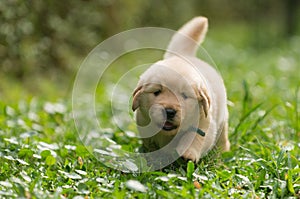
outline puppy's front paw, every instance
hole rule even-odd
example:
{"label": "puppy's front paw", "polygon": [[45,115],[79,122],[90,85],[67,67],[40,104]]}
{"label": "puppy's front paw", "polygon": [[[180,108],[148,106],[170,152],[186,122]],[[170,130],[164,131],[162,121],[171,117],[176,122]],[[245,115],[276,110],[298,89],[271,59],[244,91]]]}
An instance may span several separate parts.
{"label": "puppy's front paw", "polygon": [[186,160],[190,160],[194,162],[196,161],[196,153],[195,155],[192,151],[188,150],[181,156]]}
{"label": "puppy's front paw", "polygon": [[183,153],[182,157],[186,160],[190,160],[194,162],[198,162],[200,157],[199,156],[196,151],[189,149],[188,149]]}

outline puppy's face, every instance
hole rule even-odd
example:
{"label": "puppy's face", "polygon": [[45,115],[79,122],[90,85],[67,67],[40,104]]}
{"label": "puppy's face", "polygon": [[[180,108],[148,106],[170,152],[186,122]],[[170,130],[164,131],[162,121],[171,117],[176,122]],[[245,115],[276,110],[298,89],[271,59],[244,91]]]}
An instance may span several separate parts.
{"label": "puppy's face", "polygon": [[171,135],[176,134],[177,130],[180,125],[181,121],[181,114],[182,112],[181,103],[175,93],[165,86],[155,83],[148,83],[136,89],[134,93],[133,104],[133,110],[140,108],[140,116],[136,118],[138,125],[144,126],[149,124],[151,120],[154,125],[166,133]]}
{"label": "puppy's face", "polygon": [[[160,77],[160,73],[156,73],[155,80],[146,78],[145,82],[137,87],[133,94],[133,101],[132,108],[134,111],[138,109],[136,120],[139,126],[147,126],[148,124],[149,129],[158,129],[159,132],[165,135],[175,135],[179,130],[183,130],[188,128],[192,121],[197,122],[199,121],[199,116],[202,109],[202,114],[206,115],[209,107],[209,99],[204,89],[199,89],[197,85],[192,82],[187,81],[187,78],[182,77],[181,75],[163,72],[168,76]],[[196,123],[194,126],[198,126]]]}

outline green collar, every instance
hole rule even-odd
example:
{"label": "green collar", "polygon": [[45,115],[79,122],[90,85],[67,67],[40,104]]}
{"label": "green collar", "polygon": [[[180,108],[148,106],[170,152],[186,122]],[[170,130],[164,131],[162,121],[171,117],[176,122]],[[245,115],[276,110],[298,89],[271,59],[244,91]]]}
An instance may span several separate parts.
{"label": "green collar", "polygon": [[205,132],[198,128],[192,126],[187,130],[190,132],[195,132],[200,135],[204,137],[205,136]]}

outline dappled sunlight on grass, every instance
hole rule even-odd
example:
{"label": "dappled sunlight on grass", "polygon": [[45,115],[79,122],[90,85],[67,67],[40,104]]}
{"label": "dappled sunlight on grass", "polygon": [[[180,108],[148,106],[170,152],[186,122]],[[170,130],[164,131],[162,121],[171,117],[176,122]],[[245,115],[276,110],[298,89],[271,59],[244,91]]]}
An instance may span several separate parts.
{"label": "dappled sunlight on grass", "polygon": [[[72,118],[71,99],[66,85],[71,85],[69,78],[67,83],[45,81],[39,95],[22,86],[23,84],[5,78],[1,84],[0,121],[0,196],[11,197],[43,198],[48,197],[58,198],[63,197],[71,198],[77,196],[96,198],[112,197],[119,198],[133,197],[168,198],[224,198],[229,197],[234,198],[299,197],[300,191],[299,167],[300,161],[300,127],[299,120],[300,94],[299,69],[300,59],[299,55],[300,37],[294,37],[287,42],[268,48],[256,50],[252,47],[245,45],[248,39],[241,39],[241,44],[220,43],[217,39],[210,38],[205,42],[204,47],[212,58],[224,79],[228,94],[230,117],[230,138],[232,146],[232,151],[221,154],[215,149],[195,165],[179,160],[163,170],[145,173],[126,173],[136,171],[137,167],[145,162],[135,162],[130,159],[123,159],[125,172],[114,169],[116,159],[123,151],[137,152],[142,142],[133,136],[137,134],[130,106],[124,107],[127,103],[123,100],[130,99],[139,75],[146,67],[134,71],[129,79],[125,79],[115,94],[116,104],[111,104],[111,93],[120,77],[131,68],[144,63],[151,63],[160,58],[162,52],[147,50],[126,55],[115,61],[99,82],[95,96],[96,100],[96,112],[101,128],[95,130],[90,138],[103,143],[106,149],[96,149],[91,146],[84,146],[78,135]],[[106,156],[103,161],[111,160],[109,168],[90,152]],[[113,118],[113,111],[119,113],[121,109],[127,110],[129,115],[120,113],[117,118]]]}

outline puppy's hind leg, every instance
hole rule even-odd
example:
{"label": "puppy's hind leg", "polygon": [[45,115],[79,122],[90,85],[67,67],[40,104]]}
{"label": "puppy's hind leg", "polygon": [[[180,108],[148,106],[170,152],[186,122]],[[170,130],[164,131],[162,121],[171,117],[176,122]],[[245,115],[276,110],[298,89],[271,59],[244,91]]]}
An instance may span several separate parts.
{"label": "puppy's hind leg", "polygon": [[228,123],[226,122],[224,122],[224,124],[222,128],[220,130],[221,132],[217,142],[217,147],[219,147],[223,152],[231,150],[230,149],[230,143],[228,137]]}

